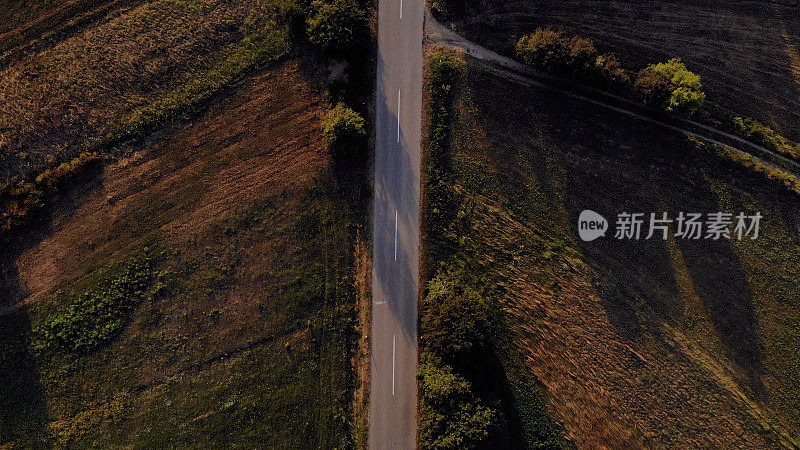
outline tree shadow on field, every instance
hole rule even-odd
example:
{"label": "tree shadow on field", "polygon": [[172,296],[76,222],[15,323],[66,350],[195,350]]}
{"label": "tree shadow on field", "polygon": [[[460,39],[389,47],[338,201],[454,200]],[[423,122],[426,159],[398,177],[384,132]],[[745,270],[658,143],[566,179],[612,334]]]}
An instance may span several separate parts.
{"label": "tree shadow on field", "polygon": [[[754,297],[741,261],[731,240],[723,239],[716,240],[703,239],[699,241],[678,240],[678,244],[696,292],[703,303],[714,326],[732,361],[740,367],[748,378],[749,386],[755,394],[760,396],[765,393],[762,378],[764,357],[759,344],[758,331],[758,319],[754,306]],[[696,191],[699,200],[715,211],[721,210],[719,196],[709,189],[701,192]],[[745,209],[736,207],[737,211],[726,211],[735,213]]]}
{"label": "tree shadow on field", "polygon": [[23,439],[26,445],[32,445],[36,442],[45,439],[45,429],[48,419],[44,388],[41,384],[35,358],[31,353],[29,340],[30,322],[25,307],[0,317],[0,445]]}
{"label": "tree shadow on field", "polygon": [[79,200],[102,183],[102,167],[98,165],[73,180],[69,186],[64,186],[59,190],[60,194],[51,199],[35,221],[0,250],[0,445],[13,442],[24,447],[29,446],[37,447],[46,446],[48,436],[46,430],[48,416],[45,389],[41,382],[37,360],[31,349],[31,321],[28,307],[19,303],[31,295],[21,278],[18,261],[23,254],[54,234],[53,221],[56,217],[73,215],[78,206]]}
{"label": "tree shadow on field", "polygon": [[[668,212],[672,219],[679,211],[708,213],[720,211],[720,198],[705,182],[701,169],[719,163],[697,153],[682,135],[628,119],[612,112],[596,109],[556,94],[528,89],[478,75],[477,83],[484,88],[474,90],[476,102],[488,129],[500,136],[515,136],[510,142],[490,137],[496,165],[502,174],[513,174],[518,166],[525,173],[500,179],[500,192],[520,208],[520,216],[533,206],[536,213],[527,213],[532,224],[548,223],[536,214],[545,214],[563,223],[563,217],[544,208],[542,204],[557,205],[568,211],[568,226],[583,258],[597,270],[594,289],[619,337],[633,339],[645,332],[663,341],[663,323],[681,319],[685,308],[670,247],[659,234],[647,241],[648,223],[643,223],[641,239],[632,241],[614,239],[616,215],[622,212],[642,212],[648,222],[650,213]],[[691,241],[677,239],[677,248],[685,261],[685,270],[730,358],[745,374],[753,392],[761,393],[764,389],[761,377],[763,362],[757,332],[758,320],[753,304],[753,294],[733,243],[727,239]],[[605,237],[592,242],[583,242],[577,234],[577,217],[584,208],[594,210],[608,219],[610,228]],[[542,187],[539,194],[523,192],[518,181],[523,175],[532,175]],[[527,100],[517,103],[499,105],[492,97],[481,94],[486,90],[504,92],[507,96]],[[537,123],[537,136],[520,134],[519,130],[532,123]],[[546,164],[530,164],[531,161],[550,161]],[[526,148],[522,158],[519,152],[521,144]],[[530,118],[521,124],[515,117]]]}
{"label": "tree shadow on field", "polygon": [[733,250],[730,242],[725,240],[703,242],[701,246],[694,243],[682,243],[680,246],[696,291],[705,306],[722,342],[725,346],[730,357],[747,375],[751,389],[758,395],[764,394],[764,386],[760,376],[763,370],[763,356],[758,343],[757,326],[757,318],[753,306],[754,299],[744,273],[740,266],[741,262]]}

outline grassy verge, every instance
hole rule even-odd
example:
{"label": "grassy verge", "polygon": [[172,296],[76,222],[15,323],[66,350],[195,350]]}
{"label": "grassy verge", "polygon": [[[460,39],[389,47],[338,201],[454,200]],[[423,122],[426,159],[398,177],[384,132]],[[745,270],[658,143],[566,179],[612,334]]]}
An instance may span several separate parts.
{"label": "grassy verge", "polygon": [[425,297],[421,307],[421,364],[418,376],[421,387],[420,426],[420,444],[422,448],[479,448],[489,444],[533,448],[560,447],[560,438],[541,401],[530,377],[525,371],[513,349],[509,325],[501,304],[502,292],[485,279],[484,269],[464,244],[473,220],[473,206],[457,187],[452,144],[454,137],[453,127],[458,120],[457,100],[462,94],[465,63],[458,54],[437,50],[429,56],[426,86],[427,115],[426,126],[423,219]]}
{"label": "grassy verge", "polygon": [[800,179],[793,174],[779,168],[773,167],[763,163],[756,158],[749,154],[733,150],[727,147],[709,143],[690,135],[689,140],[700,150],[716,156],[727,163],[731,164],[735,167],[742,168],[753,171],[771,181],[777,183],[787,190],[796,194],[800,194]]}
{"label": "grassy verge", "polygon": [[794,142],[781,135],[774,130],[750,118],[735,117],[732,120],[735,133],[742,137],[773,151],[796,161],[800,161],[800,143]]}

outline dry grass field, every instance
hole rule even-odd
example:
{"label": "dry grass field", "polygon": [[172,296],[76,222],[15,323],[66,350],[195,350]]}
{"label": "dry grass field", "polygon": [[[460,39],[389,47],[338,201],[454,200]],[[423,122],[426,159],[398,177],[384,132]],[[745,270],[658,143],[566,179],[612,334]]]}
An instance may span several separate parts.
{"label": "dry grass field", "polygon": [[[563,428],[565,437],[582,448],[701,447],[724,448],[758,448],[799,445],[800,429],[796,392],[800,389],[800,291],[800,258],[800,199],[774,183],[697,150],[684,136],[500,76],[471,61],[458,104],[459,115],[453,139],[454,187],[465,199],[458,215],[464,228],[458,243],[488,290],[501,293],[518,351],[531,373],[539,380],[550,411]],[[588,208],[613,220],[619,212],[669,212],[760,211],[764,216],[760,239],[753,241],[617,240],[610,237],[589,243],[581,242],[576,231],[578,214]]]}
{"label": "dry grass field", "polygon": [[[181,112],[219,89],[260,58],[268,60],[285,53],[288,47],[287,28],[275,23],[278,3],[271,1],[231,1],[209,0],[185,1],[160,0],[152,2],[115,2],[106,14],[100,14],[31,55],[0,67],[0,183],[29,177],[49,166],[76,156],[81,151],[95,149],[136,135],[137,131]],[[92,13],[91,7],[105,3],[96,1],[64,3],[54,14],[72,5],[85,13]],[[50,13],[48,1],[26,10],[24,18],[40,10]],[[269,48],[270,55],[252,55],[256,43],[259,48]],[[49,28],[58,27],[58,22],[41,19]],[[13,31],[27,30],[23,25]]]}
{"label": "dry grass field", "polygon": [[471,39],[489,47],[510,54],[517,39],[539,27],[550,26],[594,39],[602,50],[615,52],[624,65],[638,70],[651,63],[681,56],[691,69],[701,75],[710,101],[738,115],[748,115],[782,132],[793,140],[800,139],[800,24],[800,4],[796,1],[768,1],[718,0],[706,2],[656,1],[531,1],[509,0],[494,1],[468,0],[466,8],[454,17],[457,30]]}
{"label": "dry grass field", "polygon": [[[30,231],[15,254],[3,256],[5,291],[20,301],[0,307],[0,445],[103,447],[116,446],[175,447],[285,445],[301,448],[342,446],[350,439],[346,422],[354,382],[350,364],[354,340],[350,323],[355,291],[350,281],[354,235],[350,230],[349,204],[341,198],[320,125],[325,100],[295,61],[289,60],[248,80],[229,97],[196,119],[173,126],[154,135],[87,185],[68,191],[52,213],[51,225]],[[157,250],[150,274],[157,282],[116,340],[89,352],[43,351],[32,342],[41,326],[63,313],[79,292],[93,292],[121,266]]]}

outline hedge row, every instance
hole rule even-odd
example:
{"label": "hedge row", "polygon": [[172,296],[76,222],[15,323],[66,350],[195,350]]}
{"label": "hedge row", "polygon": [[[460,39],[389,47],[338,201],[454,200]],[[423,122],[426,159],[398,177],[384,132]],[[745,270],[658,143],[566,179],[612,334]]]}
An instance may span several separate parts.
{"label": "hedge row", "polygon": [[578,36],[568,36],[561,32],[548,28],[539,28],[532,33],[524,36],[517,43],[516,48],[517,54],[526,64],[541,70],[566,76],[591,85],[624,93],[633,92],[643,103],[688,117],[694,115],[704,102],[705,98],[699,76],[689,71],[679,58],[671,59],[665,63],[653,64],[636,74],[622,67],[614,53],[599,53],[592,40]]}

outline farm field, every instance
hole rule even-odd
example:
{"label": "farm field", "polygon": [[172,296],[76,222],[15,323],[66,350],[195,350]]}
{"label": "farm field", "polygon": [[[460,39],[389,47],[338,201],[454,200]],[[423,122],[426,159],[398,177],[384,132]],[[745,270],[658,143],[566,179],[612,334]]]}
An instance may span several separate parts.
{"label": "farm field", "polygon": [[[0,69],[0,186],[37,175],[46,168],[73,158],[82,151],[112,152],[115,144],[141,135],[149,129],[187,112],[254,66],[273,60],[285,54],[289,48],[288,25],[277,23],[278,3],[271,1],[258,2],[205,0],[190,2],[161,0],[153,2],[110,2],[103,14],[97,14],[74,26],[71,32],[54,36],[49,43],[12,57]],[[90,13],[103,2],[75,2],[83,13]],[[22,25],[13,32],[22,32],[27,29]]]}
{"label": "farm field", "polygon": [[713,1],[709,2],[647,1],[528,1],[508,0],[487,2],[467,1],[463,8],[454,8],[448,17],[455,25],[456,31],[481,44],[506,54],[513,54],[515,42],[522,36],[540,27],[548,26],[593,39],[601,50],[616,53],[624,67],[639,70],[652,63],[680,56],[690,69],[701,75],[710,102],[735,115],[748,115],[770,126],[796,141],[800,138],[800,28],[799,30],[800,4],[790,1]]}
{"label": "farm field", "polygon": [[[13,289],[17,304],[4,303],[0,312],[2,339],[0,349],[0,443],[16,445],[126,446],[131,445],[173,446],[274,444],[307,447],[343,445],[351,439],[347,423],[354,384],[351,360],[355,336],[350,326],[356,293],[351,274],[355,237],[349,228],[351,208],[341,195],[321,131],[320,114],[325,100],[294,60],[287,60],[245,82],[233,95],[199,116],[157,133],[89,183],[63,193],[49,226],[30,231],[23,239],[27,244],[4,256],[5,293]],[[86,293],[101,289],[130,267],[138,267],[148,293],[133,310],[131,319],[112,342],[94,347],[48,346],[37,345],[38,333]]]}
{"label": "farm field", "polygon": [[[514,347],[530,373],[541,383],[540,392],[565,438],[580,448],[689,446],[710,447],[764,447],[799,445],[800,424],[795,393],[800,385],[800,343],[798,291],[800,205],[797,195],[758,175],[700,151],[684,136],[554,92],[538,89],[467,59],[465,80],[458,89],[452,138],[453,191],[459,200],[458,215],[456,262],[473,276],[486,295],[499,295],[513,335]],[[687,241],[673,238],[632,241],[613,239],[613,218],[622,212],[759,212],[765,216],[758,240]],[[589,208],[612,221],[608,237],[584,243],[575,232],[579,213]]]}
{"label": "farm field", "polygon": [[[325,47],[304,33],[305,11],[292,0],[11,0],[0,7],[0,448],[227,447],[351,448],[365,445],[369,362],[367,352],[369,252],[361,228],[366,209],[364,154],[344,158],[331,143],[337,132],[325,129],[334,105],[360,122],[355,139],[338,141],[353,154],[367,146],[363,117],[345,105],[364,111],[370,91],[353,89],[346,77],[352,73],[373,79],[370,52],[351,58],[340,52],[332,65]],[[367,7],[348,5],[345,12],[366,24]],[[357,44],[369,49],[371,38],[364,24]]]}

